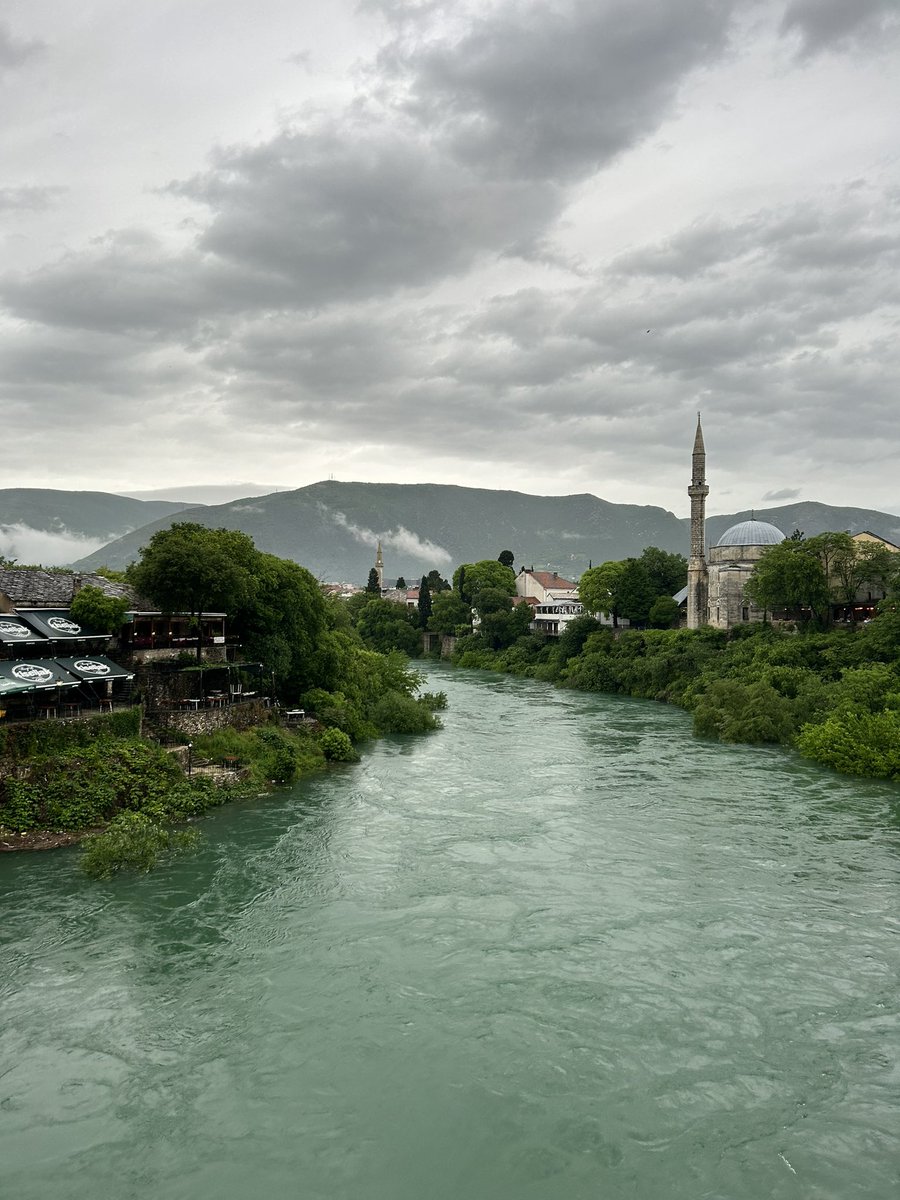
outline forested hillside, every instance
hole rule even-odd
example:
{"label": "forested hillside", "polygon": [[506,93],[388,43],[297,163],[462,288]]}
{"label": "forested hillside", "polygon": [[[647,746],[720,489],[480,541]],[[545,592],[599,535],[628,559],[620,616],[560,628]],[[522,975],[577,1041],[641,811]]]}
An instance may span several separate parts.
{"label": "forested hillside", "polygon": [[[400,576],[415,578],[435,567],[444,573],[460,562],[477,561],[489,550],[511,549],[517,565],[535,565],[577,577],[592,563],[638,555],[650,544],[671,552],[686,551],[689,522],[659,507],[614,504],[588,494],[555,497],[432,484],[405,485],[324,481],[301,489],[190,510],[182,516],[207,526],[243,530],[264,550],[303,563],[320,579],[365,583],[379,538],[383,545],[386,583]],[[809,537],[825,530],[868,529],[900,542],[900,517],[871,510],[804,503],[757,511],[756,516],[776,524],[788,534],[799,525]],[[154,521],[78,560],[75,566],[91,570],[103,565],[120,568],[133,561],[154,532],[172,523],[168,517]],[[707,534],[712,545],[729,525],[750,515],[739,513],[710,517]]]}

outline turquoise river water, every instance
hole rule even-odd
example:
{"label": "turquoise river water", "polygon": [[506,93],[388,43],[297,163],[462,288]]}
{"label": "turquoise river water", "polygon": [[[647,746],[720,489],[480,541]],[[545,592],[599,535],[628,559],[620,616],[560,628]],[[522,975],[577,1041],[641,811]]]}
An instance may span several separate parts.
{"label": "turquoise river water", "polygon": [[203,822],[203,848],[149,875],[92,884],[77,872],[77,851],[0,856],[0,1195],[17,1200],[231,1200],[262,1197],[314,1200],[764,1200],[784,1198],[895,1200],[900,1196],[900,824],[897,788],[834,776],[783,751],[695,742],[685,713],[651,703],[563,692],[531,682],[435,668],[429,683],[451,697],[443,733],[382,741],[356,766],[340,767],[273,796],[228,806]]}

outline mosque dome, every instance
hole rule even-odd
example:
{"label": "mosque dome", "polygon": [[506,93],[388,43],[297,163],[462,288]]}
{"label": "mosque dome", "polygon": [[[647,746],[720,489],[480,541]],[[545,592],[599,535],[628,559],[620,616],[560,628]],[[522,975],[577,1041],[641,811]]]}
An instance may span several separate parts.
{"label": "mosque dome", "polygon": [[785,541],[785,536],[780,529],[769,523],[755,520],[746,520],[731,527],[721,536],[717,543],[718,547],[739,546],[775,545]]}

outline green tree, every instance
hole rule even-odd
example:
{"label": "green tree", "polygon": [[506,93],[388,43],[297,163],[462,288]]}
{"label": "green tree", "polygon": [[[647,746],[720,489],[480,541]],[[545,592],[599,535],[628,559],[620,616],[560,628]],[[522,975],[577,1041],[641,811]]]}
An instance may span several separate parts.
{"label": "green tree", "polygon": [[672,596],[686,585],[688,565],[687,560],[682,554],[669,553],[651,545],[644,550],[639,561],[646,571],[650,584],[655,596]]}
{"label": "green tree", "polygon": [[365,591],[371,595],[381,595],[381,590],[379,583],[378,573],[375,567],[370,568]]}
{"label": "green tree", "polygon": [[658,629],[669,629],[675,627],[679,619],[680,611],[678,603],[669,595],[659,595],[649,610],[648,618],[651,626]]}
{"label": "green tree", "polygon": [[397,578],[395,586],[397,590],[402,590],[407,588],[407,584],[404,577],[401,576]]}
{"label": "green tree", "polygon": [[564,663],[580,654],[588,637],[602,628],[595,618],[586,613],[568,623],[559,636],[556,646],[560,663]]}
{"label": "green tree", "polygon": [[658,594],[651,582],[648,571],[640,559],[629,558],[624,560],[623,567],[618,583],[617,592],[619,613],[633,624],[643,624],[647,622],[650,610]]}
{"label": "green tree", "polygon": [[597,567],[590,568],[582,574],[579,583],[579,597],[586,611],[591,614],[599,613],[612,618],[614,627],[618,626],[618,619],[622,614],[620,606],[619,587],[625,568],[624,561],[609,560]]}
{"label": "green tree", "polygon": [[322,639],[328,626],[328,608],[320,587],[311,573],[292,561],[256,550],[253,562],[254,587],[244,603],[235,610],[234,627],[240,638],[244,655],[247,659],[260,661],[268,673],[274,674],[280,691],[292,700],[308,688],[319,685],[322,673],[320,658]]}
{"label": "green tree", "polygon": [[480,601],[484,606],[480,621],[479,632],[484,642],[493,650],[500,650],[510,646],[519,638],[528,634],[532,616],[531,607],[523,601],[513,606],[510,597],[495,589],[485,589],[476,598],[476,606]]}
{"label": "green tree", "polygon": [[471,620],[471,608],[464,603],[456,591],[450,590],[435,594],[432,598],[432,612],[428,622],[428,630],[449,636],[455,633],[460,626],[469,624]]}
{"label": "green tree", "polygon": [[481,560],[475,563],[463,564],[457,568],[453,578],[454,586],[465,602],[472,604],[474,596],[484,588],[499,588],[509,595],[515,594],[515,576],[512,569],[496,560]]}
{"label": "green tree", "polygon": [[451,585],[447,580],[441,577],[440,572],[433,568],[426,576],[432,597],[434,597],[437,593],[451,590]]}
{"label": "green tree", "polygon": [[510,568],[514,568],[515,557],[512,551],[508,549],[504,549],[498,556],[498,561],[502,564]]}
{"label": "green tree", "polygon": [[803,755],[845,773],[877,778],[900,779],[900,712],[889,710],[878,713],[844,710],[830,716],[821,724],[807,724],[801,731],[797,741],[798,748]]}
{"label": "green tree", "polygon": [[201,619],[205,611],[233,611],[247,601],[253,592],[253,568],[256,552],[252,539],[241,531],[209,528],[195,523],[177,522],[169,528],[155,532],[138,560],[128,571],[129,581],[139,593],[148,597],[165,611],[190,613],[195,619],[198,634],[197,661],[202,659]]}
{"label": "green tree", "polygon": [[809,608],[814,618],[827,621],[830,596],[826,573],[817,554],[806,552],[810,543],[785,541],[766,550],[756,565],[744,588],[744,594],[758,607],[765,610]]}
{"label": "green tree", "polygon": [[416,628],[416,616],[407,609],[406,605],[383,599],[372,599],[361,611],[356,628],[364,643],[372,649],[384,654],[397,649],[410,656],[418,654],[420,647],[420,636]]}
{"label": "green tree", "polygon": [[831,584],[837,563],[841,561],[852,561],[855,556],[855,544],[847,532],[826,532],[806,539],[795,548],[817,559],[821,566],[826,580]]}
{"label": "green tree", "polygon": [[847,543],[842,552],[835,555],[831,567],[831,583],[833,596],[838,602],[849,606],[853,604],[859,594],[866,589],[886,594],[890,589],[899,564],[897,560],[900,556],[877,543],[857,543],[847,536]]}
{"label": "green tree", "polygon": [[427,577],[423,575],[420,582],[419,594],[417,604],[419,624],[422,629],[426,629],[428,624],[428,620],[431,615],[432,609],[432,599],[428,582]]}
{"label": "green tree", "polygon": [[100,588],[88,585],[80,589],[73,598],[70,608],[71,615],[75,621],[95,631],[116,634],[122,625],[129,607],[128,601],[120,597],[109,596]]}
{"label": "green tree", "polygon": [[508,612],[512,610],[513,600],[509,593],[502,588],[492,587],[483,587],[473,598],[473,606],[481,619],[497,611]]}

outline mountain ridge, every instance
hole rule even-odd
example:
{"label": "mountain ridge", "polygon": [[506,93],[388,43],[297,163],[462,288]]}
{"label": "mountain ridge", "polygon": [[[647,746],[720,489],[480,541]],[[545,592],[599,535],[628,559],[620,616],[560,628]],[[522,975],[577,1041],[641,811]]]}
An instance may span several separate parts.
{"label": "mountain ridge", "polygon": [[[502,549],[512,549],[518,564],[535,565],[578,575],[591,563],[637,555],[648,545],[687,554],[689,521],[657,506],[613,503],[586,492],[560,497],[441,484],[378,484],[326,480],[297,489],[249,497],[219,505],[198,506],[162,516],[114,540],[72,564],[78,569],[93,570],[102,565],[119,568],[136,558],[153,533],[179,519],[245,531],[261,549],[297,561],[322,580],[365,583],[379,539],[384,551],[386,583],[401,575],[413,579],[435,567],[444,574],[460,563],[497,555]],[[869,509],[832,506],[806,501],[754,511],[755,518],[777,525],[788,536],[798,525],[809,536],[832,529],[870,530],[900,543],[900,516]],[[711,515],[707,520],[707,543],[712,546],[730,525],[749,518],[751,509],[736,513]]]}
{"label": "mountain ridge", "polygon": [[59,565],[88,552],[153,520],[173,515],[187,507],[186,503],[163,500],[141,500],[108,492],[33,488],[0,488],[0,556],[26,561],[40,560],[48,565]]}

